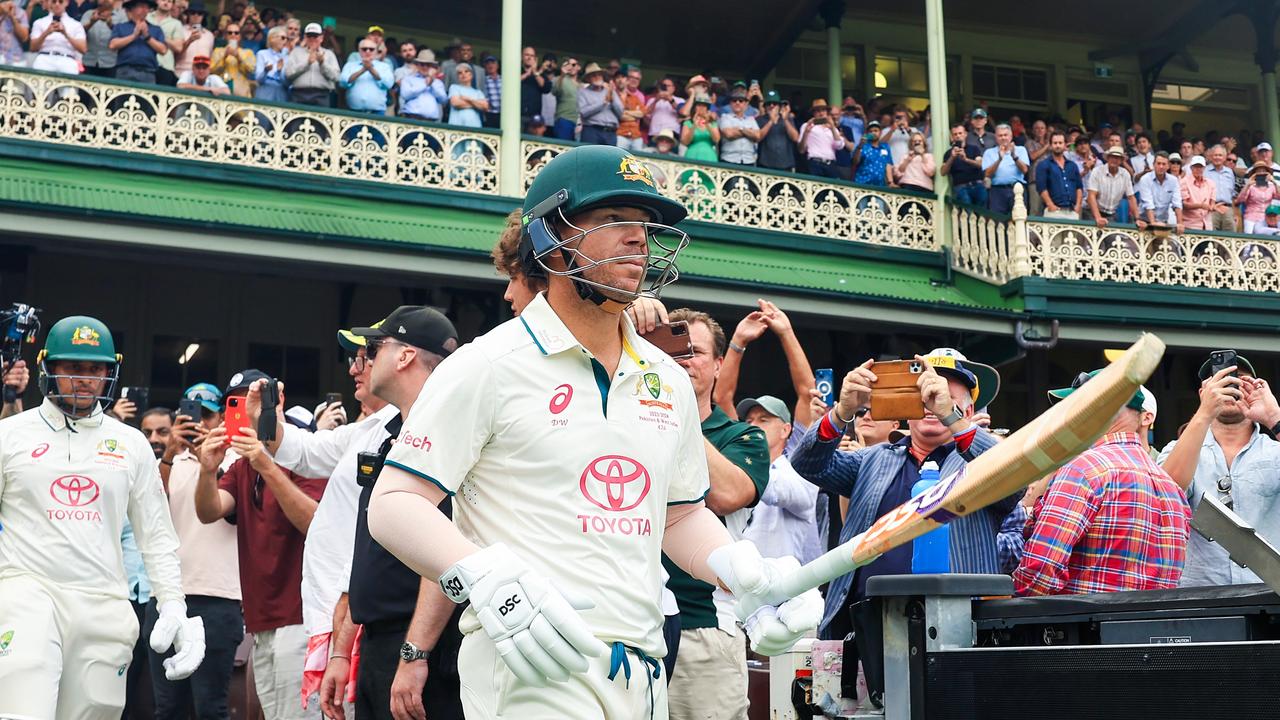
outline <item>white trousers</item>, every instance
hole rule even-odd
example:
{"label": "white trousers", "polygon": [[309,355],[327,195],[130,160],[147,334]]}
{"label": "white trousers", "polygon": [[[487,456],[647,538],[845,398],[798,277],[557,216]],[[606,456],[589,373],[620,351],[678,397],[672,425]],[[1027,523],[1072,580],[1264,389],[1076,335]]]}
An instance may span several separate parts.
{"label": "white trousers", "polygon": [[118,720],[125,703],[127,671],[140,628],[129,601],[65,590],[38,576],[23,574],[0,579],[0,718],[19,720]]}
{"label": "white trousers", "polygon": [[304,662],[309,639],[302,623],[255,633],[252,660],[255,689],[266,720],[319,720],[321,716],[319,702],[310,702],[308,709],[303,710],[301,696]]}
{"label": "white trousers", "polygon": [[668,720],[665,676],[652,678],[652,668],[630,651],[625,653],[631,671],[629,681],[621,668],[613,680],[609,679],[611,660],[610,653],[589,660],[589,669],[584,673],[574,673],[567,682],[550,682],[544,687],[529,686],[517,679],[498,655],[492,641],[481,630],[465,635],[460,649],[458,665],[461,683],[461,698],[466,720],[496,720],[502,718],[517,720],[563,720],[568,717],[580,720]]}

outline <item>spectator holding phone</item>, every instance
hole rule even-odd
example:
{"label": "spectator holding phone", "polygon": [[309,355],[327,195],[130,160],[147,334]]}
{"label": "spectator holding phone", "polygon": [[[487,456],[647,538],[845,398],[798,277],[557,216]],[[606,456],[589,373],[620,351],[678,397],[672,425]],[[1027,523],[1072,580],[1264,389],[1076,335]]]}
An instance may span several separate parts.
{"label": "spectator holding phone", "polygon": [[[241,593],[236,527],[227,521],[204,525],[196,516],[194,498],[200,471],[200,446],[205,434],[222,424],[222,392],[211,383],[197,383],[183,392],[183,400],[199,403],[199,418],[179,414],[160,459],[160,469],[167,493],[170,513],[180,543],[178,551],[189,615],[203,618],[206,647],[205,659],[193,675],[181,681],[169,681],[163,673],[162,656],[147,648],[154,699],[156,718],[183,718],[189,703],[212,716],[225,717],[236,650],[243,639],[244,616],[241,611]],[[157,604],[152,599],[144,613],[144,638],[159,618]],[[225,471],[237,458],[229,452],[219,468]]]}
{"label": "spectator holding phone", "polygon": [[1253,233],[1256,225],[1265,223],[1265,210],[1273,202],[1280,200],[1280,189],[1272,173],[1271,167],[1266,161],[1260,160],[1250,168],[1248,179],[1241,191],[1235,196],[1234,205],[1244,204],[1244,233]]}
{"label": "spectator holding phone", "polygon": [[881,124],[879,120],[870,120],[867,125],[861,144],[853,151],[852,160],[854,169],[853,180],[857,184],[882,187],[890,185],[893,170],[891,153],[886,145],[882,142],[880,130]]}
{"label": "spectator holding phone", "polygon": [[[300,703],[304,661],[308,640],[302,620],[301,572],[304,541],[327,480],[305,478],[276,466],[253,428],[246,426],[229,438],[226,422],[208,433],[199,453],[200,469],[194,493],[195,516],[206,525],[221,523],[234,513],[245,629],[254,634],[253,664],[256,692],[266,717],[283,717]],[[238,397],[243,402],[253,382],[269,378],[257,369],[235,373],[224,392],[224,398]],[[240,457],[222,471],[230,449]]]}
{"label": "spectator holding phone", "polygon": [[645,116],[647,120],[650,140],[656,147],[656,139],[663,130],[670,130],[673,136],[681,132],[680,119],[680,111],[685,102],[675,91],[676,87],[674,80],[668,76],[663,78],[658,84],[656,92],[647,98],[645,105]]}
{"label": "spectator holding phone", "polygon": [[681,143],[686,146],[685,158],[692,160],[698,160],[715,163],[718,159],[717,147],[721,138],[720,129],[710,110],[711,100],[707,95],[698,95],[691,99],[693,108],[690,118],[684,121],[681,128]]}
{"label": "spectator holding phone", "polygon": [[921,132],[913,130],[910,135],[907,152],[894,169],[895,183],[898,187],[932,194],[934,186],[933,176],[936,169],[936,165],[933,155],[927,151],[925,137]]}
{"label": "spectator holding phone", "polygon": [[985,207],[987,202],[987,192],[983,178],[981,152],[978,146],[966,144],[968,132],[963,122],[953,123],[950,132],[951,145],[943,156],[943,162],[940,168],[941,175],[950,177],[952,196],[956,202],[979,207]]}
{"label": "spectator holding phone", "polygon": [[241,45],[241,25],[237,23],[229,23],[223,33],[227,42],[226,46],[216,48],[213,53],[211,71],[220,76],[227,82],[232,94],[242,97],[252,97],[254,88],[253,77],[256,66],[256,59],[252,50]]}
{"label": "spectator holding phone", "polygon": [[87,49],[87,38],[85,30],[80,22],[66,13],[67,0],[45,0],[44,6],[48,14],[36,20],[31,26],[30,41],[30,50],[36,54],[31,65],[32,69],[74,75],[80,74],[80,62],[83,54]]}
{"label": "spectator holding phone", "polygon": [[24,62],[24,52],[23,47],[30,37],[30,25],[27,13],[19,2],[15,0],[2,0],[0,4],[0,64],[21,66]]}
{"label": "spectator holding phone", "polygon": [[808,159],[808,172],[812,175],[834,179],[839,177],[835,162],[837,150],[851,148],[852,144],[846,139],[829,116],[829,108],[825,99],[815,98],[811,106],[811,118],[802,126],[798,143],[802,151]]}
{"label": "spectator holding phone", "polygon": [[179,77],[191,71],[193,59],[198,56],[211,58],[215,43],[215,35],[204,27],[206,11],[203,1],[197,0],[188,7],[184,21],[186,25],[186,34],[181,47],[177,53],[174,70]]}

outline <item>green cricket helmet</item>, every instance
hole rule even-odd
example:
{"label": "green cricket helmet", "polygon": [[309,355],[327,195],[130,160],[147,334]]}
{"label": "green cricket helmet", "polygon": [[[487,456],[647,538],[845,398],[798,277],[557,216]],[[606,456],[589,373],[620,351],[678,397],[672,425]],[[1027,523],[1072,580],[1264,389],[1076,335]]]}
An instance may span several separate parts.
{"label": "green cricket helmet", "polygon": [[[112,401],[119,376],[119,365],[122,359],[116,352],[113,338],[109,329],[98,319],[87,316],[69,316],[58,321],[48,331],[44,347],[37,356],[39,368],[39,389],[42,395],[53,400],[64,413],[73,419],[90,416]],[[50,371],[49,364],[58,361],[71,361],[105,363],[110,368],[99,394],[92,395],[97,401],[87,409],[77,409],[76,397],[88,397],[74,393],[60,393],[56,382],[58,378],[67,378],[71,383],[86,376],[56,374]]]}
{"label": "green cricket helmet", "polygon": [[[553,158],[539,173],[531,185],[522,209],[520,257],[526,273],[533,277],[545,277],[549,274],[571,277],[583,297],[600,305],[608,301],[624,306],[642,295],[659,296],[662,288],[679,278],[675,258],[689,243],[688,234],[673,227],[687,216],[683,204],[661,195],[649,166],[625,150],[613,146],[587,145],[570,149]],[[580,251],[581,240],[592,232],[625,225],[642,225],[649,241],[646,255],[628,255],[604,258],[591,258]],[[604,264],[631,261],[644,258],[648,275],[654,276],[645,290],[618,288],[582,277],[584,272]],[[633,207],[648,211],[649,222],[613,222],[585,230],[573,224],[572,217],[599,207]],[[552,270],[544,260],[558,250],[565,261],[565,270]],[[557,225],[576,231],[570,236],[560,238]]]}

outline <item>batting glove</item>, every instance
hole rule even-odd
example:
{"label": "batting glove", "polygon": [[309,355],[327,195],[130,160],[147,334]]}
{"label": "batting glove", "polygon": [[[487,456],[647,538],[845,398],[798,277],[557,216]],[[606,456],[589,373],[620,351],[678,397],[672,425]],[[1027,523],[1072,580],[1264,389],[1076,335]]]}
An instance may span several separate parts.
{"label": "batting glove", "polygon": [[763,559],[753,542],[744,540],[718,548],[708,556],[708,564],[735,597],[735,608],[755,652],[768,656],[779,655],[791,649],[797,641],[815,631],[823,616],[824,604],[819,592],[815,588],[793,598],[784,597],[776,587],[786,574],[801,567],[796,558]]}
{"label": "batting glove", "polygon": [[494,642],[498,653],[516,677],[529,685],[544,686],[549,680],[564,682],[575,672],[585,672],[589,666],[587,658],[600,656],[608,649],[591,631],[578,612],[595,606],[590,600],[570,597],[565,591],[556,589],[500,542],[460,560],[440,577],[440,585],[446,596],[456,603],[470,601],[485,632]]}
{"label": "batting glove", "polygon": [[187,609],[183,601],[167,601],[159,606],[159,616],[149,639],[150,648],[160,655],[173,647],[176,653],[163,661],[166,678],[172,681],[180,680],[191,676],[202,662],[206,650],[204,629],[202,617],[186,617]]}

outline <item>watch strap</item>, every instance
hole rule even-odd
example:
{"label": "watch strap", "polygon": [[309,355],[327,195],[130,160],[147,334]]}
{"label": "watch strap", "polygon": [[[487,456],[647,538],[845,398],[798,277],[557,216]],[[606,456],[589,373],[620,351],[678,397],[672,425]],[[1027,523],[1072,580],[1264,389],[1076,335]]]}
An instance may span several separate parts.
{"label": "watch strap", "polygon": [[428,659],[431,651],[419,649],[411,642],[406,641],[401,645],[400,656],[404,661],[409,662]]}
{"label": "watch strap", "polygon": [[940,422],[945,426],[949,426],[961,420],[964,416],[958,407],[953,407],[952,411],[944,417],[940,418]]}
{"label": "watch strap", "polygon": [[1270,432],[1274,439],[1280,439],[1280,422],[1278,422],[1270,428]]}

